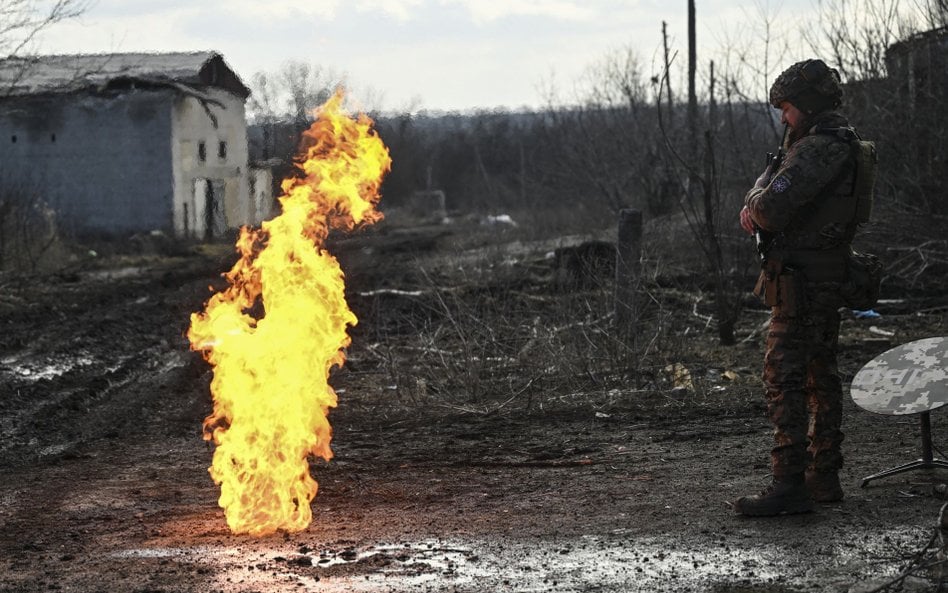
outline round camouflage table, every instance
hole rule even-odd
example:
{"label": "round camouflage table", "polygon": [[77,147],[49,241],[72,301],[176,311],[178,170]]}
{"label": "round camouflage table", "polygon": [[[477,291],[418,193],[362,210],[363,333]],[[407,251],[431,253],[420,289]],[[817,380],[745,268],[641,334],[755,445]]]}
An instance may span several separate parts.
{"label": "round camouflage table", "polygon": [[865,365],[854,377],[851,387],[851,397],[857,405],[873,413],[889,415],[920,414],[923,458],[864,478],[862,484],[863,488],[873,480],[912,470],[941,468],[948,469],[948,462],[933,458],[931,436],[930,411],[948,404],[948,337],[935,337],[910,342],[888,350]]}
{"label": "round camouflage table", "polygon": [[855,403],[864,409],[878,414],[899,415],[912,414],[930,411],[948,404],[948,337],[935,337],[910,342],[888,350],[865,365],[854,377],[851,388],[851,396]]}

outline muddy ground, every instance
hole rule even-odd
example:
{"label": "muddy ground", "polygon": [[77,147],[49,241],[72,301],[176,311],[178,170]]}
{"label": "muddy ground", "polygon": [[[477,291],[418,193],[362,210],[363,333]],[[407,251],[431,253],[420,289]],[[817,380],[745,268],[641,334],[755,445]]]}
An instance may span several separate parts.
{"label": "muddy ground", "polygon": [[[932,495],[932,479],[945,475],[905,474],[859,488],[863,476],[920,457],[918,419],[875,416],[846,401],[846,501],[803,516],[750,520],[733,516],[725,502],[767,485],[770,430],[764,414],[759,376],[765,311],[749,308],[738,329],[743,343],[723,349],[701,314],[702,301],[667,283],[649,286],[665,327],[643,360],[623,376],[621,357],[607,369],[601,352],[588,360],[556,341],[562,359],[537,346],[550,319],[537,311],[562,307],[562,319],[605,323],[595,310],[608,300],[601,289],[551,287],[548,247],[519,240],[499,249],[475,243],[457,247],[449,264],[435,265],[431,257],[449,241],[440,230],[414,242],[390,234],[381,249],[369,237],[353,242],[347,262],[352,306],[362,321],[355,329],[349,364],[332,378],[341,402],[333,414],[335,460],[312,463],[320,488],[313,505],[316,519],[306,531],[257,539],[229,534],[207,469],[213,452],[201,437],[201,421],[210,411],[208,367],[183,338],[191,311],[198,311],[230,261],[229,248],[77,264],[68,273],[41,277],[3,276],[0,303],[0,591],[241,591],[588,591],[831,592],[866,591],[898,573],[932,534],[942,500]],[[936,297],[880,305],[881,319],[843,321],[841,366],[847,380],[869,359],[898,343],[946,333],[945,309]],[[487,303],[500,301],[511,327],[490,330],[515,335],[522,324],[540,326],[492,363],[477,353],[434,342],[449,333],[436,323],[456,324],[460,318],[445,314],[476,293],[475,317]],[[688,368],[693,386],[678,385],[665,369],[677,362]],[[943,415],[933,414],[935,444],[943,443]],[[930,582],[910,578],[906,589],[927,590]],[[449,307],[443,287],[454,287]],[[507,290],[498,279],[517,279]],[[516,367],[517,354],[531,362]]]}

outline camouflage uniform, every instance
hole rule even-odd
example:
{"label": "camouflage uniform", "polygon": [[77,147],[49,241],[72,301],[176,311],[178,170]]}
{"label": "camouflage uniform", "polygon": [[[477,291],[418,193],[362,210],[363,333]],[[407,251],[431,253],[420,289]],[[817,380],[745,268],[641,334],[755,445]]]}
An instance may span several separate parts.
{"label": "camouflage uniform", "polygon": [[843,97],[838,74],[817,59],[796,63],[781,74],[771,88],[771,103],[778,108],[787,101],[804,114],[804,121],[791,128],[785,145],[786,155],[778,169],[761,178],[745,197],[745,207],[754,225],[773,238],[756,291],[772,308],[763,375],[770,420],[775,427],[772,463],[774,483],[760,495],[738,499],[734,504],[735,511],[749,515],[768,515],[810,511],[812,500],[831,501],[842,499],[837,473],[842,464],[841,450],[842,386],[837,370],[837,351],[840,320],[840,283],[846,279],[846,260],[855,231],[855,199],[856,161],[850,142],[855,135],[845,118],[834,110]]}
{"label": "camouflage uniform", "polygon": [[801,473],[809,466],[822,471],[837,471],[842,465],[841,453],[842,386],[838,375],[836,358],[840,318],[838,309],[841,305],[838,282],[845,274],[845,256],[850,246],[854,229],[851,223],[854,204],[847,191],[853,175],[853,157],[848,142],[835,136],[812,132],[815,126],[848,128],[846,119],[833,111],[814,117],[809,131],[790,145],[782,165],[766,187],[752,189],[744,199],[753,219],[762,230],[778,234],[768,257],[768,269],[762,272],[764,284],[771,273],[792,286],[781,288],[797,291],[793,305],[783,302],[773,305],[763,372],[770,419],[775,428],[775,444],[772,453],[773,473],[777,477]]}

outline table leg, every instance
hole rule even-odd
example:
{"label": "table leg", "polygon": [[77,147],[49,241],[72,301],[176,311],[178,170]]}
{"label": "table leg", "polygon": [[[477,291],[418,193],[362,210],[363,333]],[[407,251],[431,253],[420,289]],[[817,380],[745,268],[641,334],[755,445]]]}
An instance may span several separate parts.
{"label": "table leg", "polygon": [[860,487],[866,487],[870,481],[910,471],[921,469],[933,469],[937,468],[948,469],[948,462],[933,457],[933,448],[931,438],[931,433],[930,412],[927,411],[920,414],[922,449],[922,458],[915,461],[874,474],[863,479]]}

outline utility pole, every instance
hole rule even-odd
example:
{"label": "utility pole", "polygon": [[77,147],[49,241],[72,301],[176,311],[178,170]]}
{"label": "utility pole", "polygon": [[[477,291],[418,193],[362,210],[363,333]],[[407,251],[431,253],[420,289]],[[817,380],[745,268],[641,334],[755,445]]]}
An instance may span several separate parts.
{"label": "utility pole", "polygon": [[696,37],[695,14],[695,0],[688,0],[688,40],[689,50],[688,73],[688,124],[691,146],[697,146],[697,104],[695,80],[696,72]]}
{"label": "utility pole", "polygon": [[668,107],[668,116],[670,124],[673,124],[674,110],[674,104],[670,79],[671,79],[670,68],[670,58],[668,45],[667,22],[663,20],[662,25],[662,30],[664,54],[665,78],[665,82],[667,91]]}

